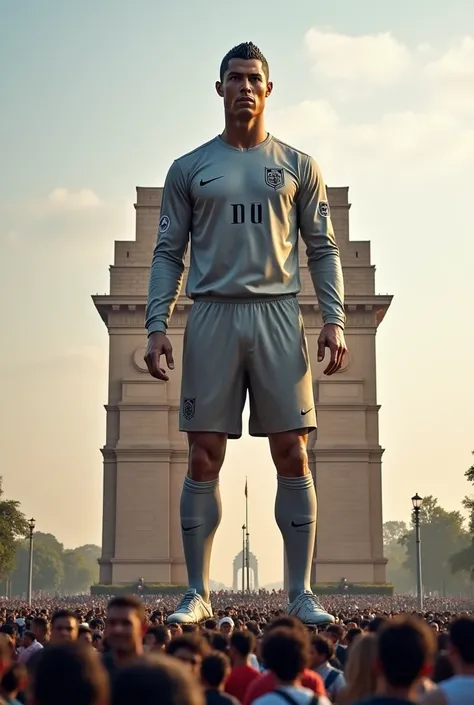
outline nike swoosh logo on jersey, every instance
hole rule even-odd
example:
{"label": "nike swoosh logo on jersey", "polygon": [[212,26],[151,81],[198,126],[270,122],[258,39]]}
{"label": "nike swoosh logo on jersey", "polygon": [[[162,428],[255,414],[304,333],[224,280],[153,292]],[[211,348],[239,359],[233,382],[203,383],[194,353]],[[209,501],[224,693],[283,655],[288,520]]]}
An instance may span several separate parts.
{"label": "nike swoosh logo on jersey", "polygon": [[199,524],[201,525],[197,525],[189,527],[184,527],[182,524],[182,529],[184,532],[188,532],[195,529],[199,528],[204,524]]}
{"label": "nike swoosh logo on jersey", "polygon": [[295,528],[303,527],[304,526],[309,525],[315,522],[315,520],[312,520],[307,522],[301,523],[296,523],[293,521],[291,522],[291,526]]}
{"label": "nike swoosh logo on jersey", "polygon": [[312,409],[312,406],[310,409],[306,410],[301,410],[301,416],[303,416],[309,413]]}
{"label": "nike swoosh logo on jersey", "polygon": [[202,180],[201,178],[200,185],[200,186],[204,186],[216,180],[218,180],[225,177],[224,176],[224,175],[216,177],[206,180]]}

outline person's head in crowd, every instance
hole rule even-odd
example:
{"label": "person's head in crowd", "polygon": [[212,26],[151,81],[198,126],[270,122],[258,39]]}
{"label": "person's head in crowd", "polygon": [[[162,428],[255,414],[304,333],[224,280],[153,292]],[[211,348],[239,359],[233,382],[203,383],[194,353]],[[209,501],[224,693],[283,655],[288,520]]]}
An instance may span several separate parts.
{"label": "person's head in crowd", "polygon": [[354,627],[350,629],[349,629],[345,637],[345,642],[347,646],[348,650],[352,646],[355,640],[360,637],[363,633],[362,629],[358,627]]}
{"label": "person's head in crowd", "polygon": [[183,630],[181,626],[177,623],[173,623],[168,624],[172,640],[173,639],[183,634]]}
{"label": "person's head in crowd", "polygon": [[222,633],[217,633],[210,634],[209,642],[212,650],[221,652],[227,654],[229,647],[229,640],[228,636]]}
{"label": "person's head in crowd", "polygon": [[27,673],[25,664],[16,663],[12,663],[8,669],[1,675],[0,690],[0,697],[7,703],[18,702],[17,697],[18,693],[26,688],[27,682]]}
{"label": "person's head in crowd", "polygon": [[384,694],[416,701],[417,689],[424,680],[432,675],[437,646],[436,638],[432,629],[422,619],[411,616],[398,616],[389,621],[381,627],[378,633],[377,664],[381,690]]}
{"label": "person's head in crowd", "polygon": [[187,666],[193,673],[198,674],[200,669],[201,664],[204,657],[209,651],[208,641],[198,634],[184,634],[171,640],[166,649],[167,654],[177,659]]}
{"label": "person's head in crowd", "polygon": [[346,687],[344,693],[344,702],[351,703],[366,699],[371,696],[376,692],[377,682],[377,639],[375,634],[364,633],[361,637],[357,638],[350,647],[344,673],[346,681]]}
{"label": "person's head in crowd", "polygon": [[51,621],[51,644],[59,644],[76,640],[78,636],[78,631],[79,627],[77,618],[74,612],[66,609],[62,609],[56,611],[53,615]]}
{"label": "person's head in crowd", "polygon": [[101,631],[95,631],[92,635],[92,644],[93,648],[100,652],[103,652],[104,641],[103,634]]}
{"label": "person's head in crowd", "polygon": [[219,624],[219,628],[220,632],[226,636],[230,635],[234,629],[234,622],[232,618],[227,616],[220,619]]}
{"label": "person's head in crowd", "polygon": [[35,705],[109,705],[109,680],[106,672],[93,649],[88,649],[74,641],[65,643],[44,649],[28,684],[29,701]]}
{"label": "person's head in crowd", "polygon": [[369,622],[368,629],[366,630],[370,633],[377,633],[381,628],[384,625],[389,621],[387,617],[383,616],[377,616]]}
{"label": "person's head in crowd", "polygon": [[448,651],[455,673],[461,675],[474,675],[474,618],[465,616],[457,619],[451,624],[449,635],[449,644]]}
{"label": "person's head in crowd", "polygon": [[334,645],[336,645],[341,642],[344,638],[345,634],[345,630],[341,625],[335,624],[331,624],[325,629],[324,636],[332,641]]}
{"label": "person's head in crowd", "polygon": [[245,623],[245,629],[251,632],[257,637],[261,632],[259,625],[256,620],[250,620]]}
{"label": "person's head in crowd", "polygon": [[311,648],[311,668],[315,670],[319,667],[335,658],[335,644],[328,638],[322,634],[314,633],[310,636]]}
{"label": "person's head in crowd", "polygon": [[115,658],[122,661],[135,657],[143,652],[143,638],[146,614],[144,605],[138,597],[131,595],[129,596],[118,596],[111,599],[108,604],[105,634],[110,651],[114,654]]}
{"label": "person's head in crowd", "polygon": [[217,630],[217,620],[210,618],[205,621],[204,626],[204,630],[212,632]]}
{"label": "person's head in crowd", "polygon": [[10,622],[5,624],[0,627],[0,633],[5,634],[12,638],[12,639],[16,639],[18,630],[17,626],[14,622]]}
{"label": "person's head in crowd", "polygon": [[224,690],[225,682],[230,672],[231,668],[230,662],[227,656],[221,652],[214,652],[204,657],[200,669],[201,680],[203,687],[207,690],[215,690],[220,691]]}
{"label": "person's head in crowd", "polygon": [[93,633],[89,626],[84,624],[80,624],[78,631],[78,641],[82,644],[88,646],[92,646]]}
{"label": "person's head in crowd", "polygon": [[93,632],[98,632],[96,631],[102,632],[104,629],[104,622],[100,619],[96,618],[92,618],[88,623],[90,628]]}
{"label": "person's head in crowd", "polygon": [[229,655],[232,665],[236,667],[247,665],[251,654],[254,653],[256,645],[256,640],[254,635],[248,629],[243,631],[234,631],[230,638]]}
{"label": "person's head in crowd", "polygon": [[181,629],[183,634],[187,634],[197,632],[199,632],[199,626],[195,624],[187,623],[185,623],[181,625]]}
{"label": "person's head in crowd", "polygon": [[113,679],[111,705],[173,705],[205,705],[202,689],[188,670],[184,668],[172,658],[165,655],[149,654],[130,666],[121,668]]}
{"label": "person's head in crowd", "polygon": [[262,651],[263,658],[266,668],[272,672],[276,678],[278,685],[293,685],[308,666],[310,662],[310,647],[309,636],[305,630],[286,627],[277,627],[269,630],[265,635],[263,640]]}
{"label": "person's head in crowd", "polygon": [[155,625],[150,627],[145,635],[144,640],[145,647],[150,652],[163,652],[166,648],[171,638],[169,628],[163,624]]}
{"label": "person's head in crowd", "polygon": [[30,631],[34,634],[36,639],[39,643],[43,645],[49,641],[50,635],[50,626],[48,621],[45,617],[37,616],[32,619],[30,625]]}
{"label": "person's head in crowd", "polygon": [[29,630],[26,630],[23,635],[22,640],[22,644],[25,649],[30,647],[36,640],[35,633]]}

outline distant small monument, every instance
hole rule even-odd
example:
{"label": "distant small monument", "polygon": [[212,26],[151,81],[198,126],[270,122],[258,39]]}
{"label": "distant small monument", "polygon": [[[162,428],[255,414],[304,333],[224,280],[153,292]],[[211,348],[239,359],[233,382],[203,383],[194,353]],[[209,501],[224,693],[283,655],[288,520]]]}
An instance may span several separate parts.
{"label": "distant small monument", "polygon": [[[246,569],[246,564],[244,567],[244,552],[240,551],[235,557],[233,563],[233,581],[232,588],[234,592],[241,591],[242,589],[242,582],[246,585],[246,580],[243,581],[242,576],[242,571]],[[258,592],[259,588],[258,559],[254,553],[250,552],[249,555],[250,579],[250,590]]]}

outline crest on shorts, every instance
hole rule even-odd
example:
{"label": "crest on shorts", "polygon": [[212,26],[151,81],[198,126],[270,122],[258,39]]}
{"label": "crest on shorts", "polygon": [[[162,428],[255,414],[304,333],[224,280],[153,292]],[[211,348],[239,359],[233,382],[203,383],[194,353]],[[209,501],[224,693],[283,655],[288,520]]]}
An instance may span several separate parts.
{"label": "crest on shorts", "polygon": [[268,186],[276,190],[280,188],[284,185],[284,168],[265,168],[265,181]]}
{"label": "crest on shorts", "polygon": [[195,413],[195,398],[184,398],[183,401],[182,410],[183,416],[186,420],[190,420],[194,417]]}
{"label": "crest on shorts", "polygon": [[165,233],[169,228],[171,223],[170,219],[167,215],[163,215],[160,217],[159,224],[159,233]]}
{"label": "crest on shorts", "polygon": [[328,218],[330,213],[329,206],[328,202],[324,201],[320,201],[318,207],[318,211],[321,217]]}

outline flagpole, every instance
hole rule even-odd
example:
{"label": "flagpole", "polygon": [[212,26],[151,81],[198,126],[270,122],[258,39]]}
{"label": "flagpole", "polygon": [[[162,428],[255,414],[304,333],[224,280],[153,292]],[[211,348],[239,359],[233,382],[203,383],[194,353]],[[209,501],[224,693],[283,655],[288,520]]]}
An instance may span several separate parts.
{"label": "flagpole", "polygon": [[241,578],[242,582],[242,593],[246,592],[245,591],[245,567],[246,563],[245,558],[245,534],[246,528],[245,523],[242,527],[242,574]]}
{"label": "flagpole", "polygon": [[246,477],[245,490],[245,505],[246,527],[246,582],[246,586],[247,592],[250,592],[250,554],[249,531],[248,504],[248,482]]}

